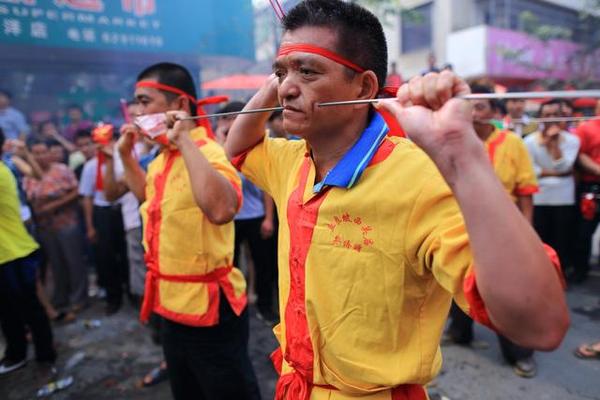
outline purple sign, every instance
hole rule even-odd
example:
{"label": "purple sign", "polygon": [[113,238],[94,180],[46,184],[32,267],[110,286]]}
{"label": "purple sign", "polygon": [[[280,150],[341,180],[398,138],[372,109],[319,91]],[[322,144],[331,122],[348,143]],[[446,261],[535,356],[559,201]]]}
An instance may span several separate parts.
{"label": "purple sign", "polygon": [[555,40],[543,41],[525,33],[491,27],[487,27],[487,70],[489,75],[493,77],[507,77],[527,79],[536,79],[555,78],[564,80],[585,79],[600,80],[600,49],[592,54],[582,55],[580,51],[582,47],[576,43],[564,40]]}

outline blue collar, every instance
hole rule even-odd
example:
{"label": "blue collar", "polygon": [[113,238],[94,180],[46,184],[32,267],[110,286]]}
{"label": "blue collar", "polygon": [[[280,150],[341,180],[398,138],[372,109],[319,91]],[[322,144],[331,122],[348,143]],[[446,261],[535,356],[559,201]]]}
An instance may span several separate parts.
{"label": "blue collar", "polygon": [[375,113],[369,124],[360,137],[352,147],[326,176],[322,181],[313,187],[313,193],[319,193],[325,186],[335,186],[348,189],[355,185],[373,157],[389,130],[389,129],[382,116],[378,113]]}

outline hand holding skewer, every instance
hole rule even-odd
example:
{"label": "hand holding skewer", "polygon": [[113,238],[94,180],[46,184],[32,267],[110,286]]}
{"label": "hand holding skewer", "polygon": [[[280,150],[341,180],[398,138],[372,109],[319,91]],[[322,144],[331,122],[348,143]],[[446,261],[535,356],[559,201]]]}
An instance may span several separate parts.
{"label": "hand holding skewer", "polygon": [[183,141],[190,139],[189,133],[195,126],[192,119],[186,111],[168,111],[166,114],[166,124],[168,128],[166,134],[169,141],[179,147]]}
{"label": "hand holding skewer", "polygon": [[481,149],[482,144],[474,131],[472,120],[472,108],[470,102],[463,98],[470,93],[470,89],[466,82],[450,71],[444,71],[438,74],[433,73],[411,79],[408,83],[401,86],[395,99],[383,99],[377,103],[376,108],[383,108],[394,116],[396,120],[401,121],[402,127],[408,137],[424,151],[434,162],[444,177],[451,182],[455,177],[458,164],[469,162],[484,153]]}

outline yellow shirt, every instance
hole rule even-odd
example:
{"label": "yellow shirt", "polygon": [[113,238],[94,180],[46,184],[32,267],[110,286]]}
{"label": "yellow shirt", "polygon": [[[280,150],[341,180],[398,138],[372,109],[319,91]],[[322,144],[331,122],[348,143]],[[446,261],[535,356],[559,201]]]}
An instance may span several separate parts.
{"label": "yellow shirt", "polygon": [[522,139],[516,135],[509,131],[502,131],[496,128],[495,130],[485,142],[486,149],[494,167],[496,173],[508,193],[515,202],[518,196],[527,196],[537,192],[538,188],[536,176],[529,153]]}
{"label": "yellow shirt", "polygon": [[278,384],[278,395],[286,393],[289,399],[301,398],[289,394],[302,391],[302,381],[313,382],[310,399],[353,399],[357,396],[370,399],[392,399],[392,388],[408,384],[418,384],[418,389],[410,399],[426,399],[422,386],[439,372],[442,360],[439,343],[452,298],[468,312],[470,308],[464,286],[465,277],[472,276],[472,256],[462,216],[449,188],[434,165],[422,150],[408,140],[396,137],[387,137],[356,184],[349,189],[333,187],[314,194],[315,168],[304,141],[290,141],[267,138],[234,162],[245,176],[274,197],[279,215],[279,287],[281,323],[274,330],[281,345],[281,353],[274,354],[274,359],[283,356],[282,375]]}
{"label": "yellow shirt", "polygon": [[16,181],[13,175],[7,166],[0,160],[0,265],[25,257],[40,247],[27,232],[20,216],[19,203]]}
{"label": "yellow shirt", "polygon": [[[194,200],[189,176],[183,158],[177,150],[165,150],[149,164],[146,186],[146,200],[140,208],[144,227],[144,244],[149,273],[146,278],[146,294],[141,319],[147,319],[150,310],[178,323],[194,326],[210,326],[218,324],[219,287],[223,292],[238,316],[246,306],[246,284],[242,273],[237,268],[233,268],[234,228],[233,222],[217,226],[208,220]],[[240,195],[241,183],[236,171],[226,158],[224,151],[217,143],[206,137],[204,128],[197,128],[190,133],[199,146],[199,150],[216,170],[228,179]]]}

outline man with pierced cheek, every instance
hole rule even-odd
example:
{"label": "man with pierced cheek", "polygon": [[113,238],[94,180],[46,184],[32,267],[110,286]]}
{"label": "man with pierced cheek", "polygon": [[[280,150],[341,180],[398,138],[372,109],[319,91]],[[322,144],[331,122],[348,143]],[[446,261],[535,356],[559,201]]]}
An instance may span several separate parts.
{"label": "man with pierced cheek", "polygon": [[[381,24],[370,12],[353,3],[336,0],[309,0],[299,3],[282,21],[284,31],[273,75],[247,104],[247,110],[282,105],[284,130],[304,140],[293,141],[265,136],[268,113],[238,115],[229,132],[225,145],[226,152],[243,174],[274,198],[279,214],[279,298],[281,322],[274,330],[281,347],[271,356],[280,374],[275,399],[427,399],[424,386],[441,370],[440,339],[452,298],[476,320],[490,326],[521,345],[546,350],[558,347],[568,327],[568,314],[561,281],[542,243],[503,189],[472,126],[471,104],[455,97],[470,92],[465,82],[449,71],[416,77],[399,89],[396,98],[379,102],[377,110],[365,103],[321,108],[319,102],[374,99],[383,87],[387,68],[387,47]],[[379,112],[391,114],[411,140],[396,136]]]}
{"label": "man with pierced cheek", "polygon": [[117,147],[123,163],[125,183],[142,203],[143,235],[147,271],[141,315],[142,321],[147,321],[152,312],[162,317],[162,341],[172,392],[175,399],[259,399],[260,395],[247,350],[249,328],[245,280],[241,271],[233,266],[234,225],[233,218],[241,204],[241,183],[236,171],[228,161],[222,148],[210,137],[208,128],[183,119],[197,114],[197,103],[194,82],[186,68],[170,63],[161,63],[149,67],[138,76],[135,94],[140,115],[166,113],[167,123],[171,127],[162,141],[161,153],[149,164],[146,174],[132,154],[135,137],[140,132],[134,124],[125,124]]}

